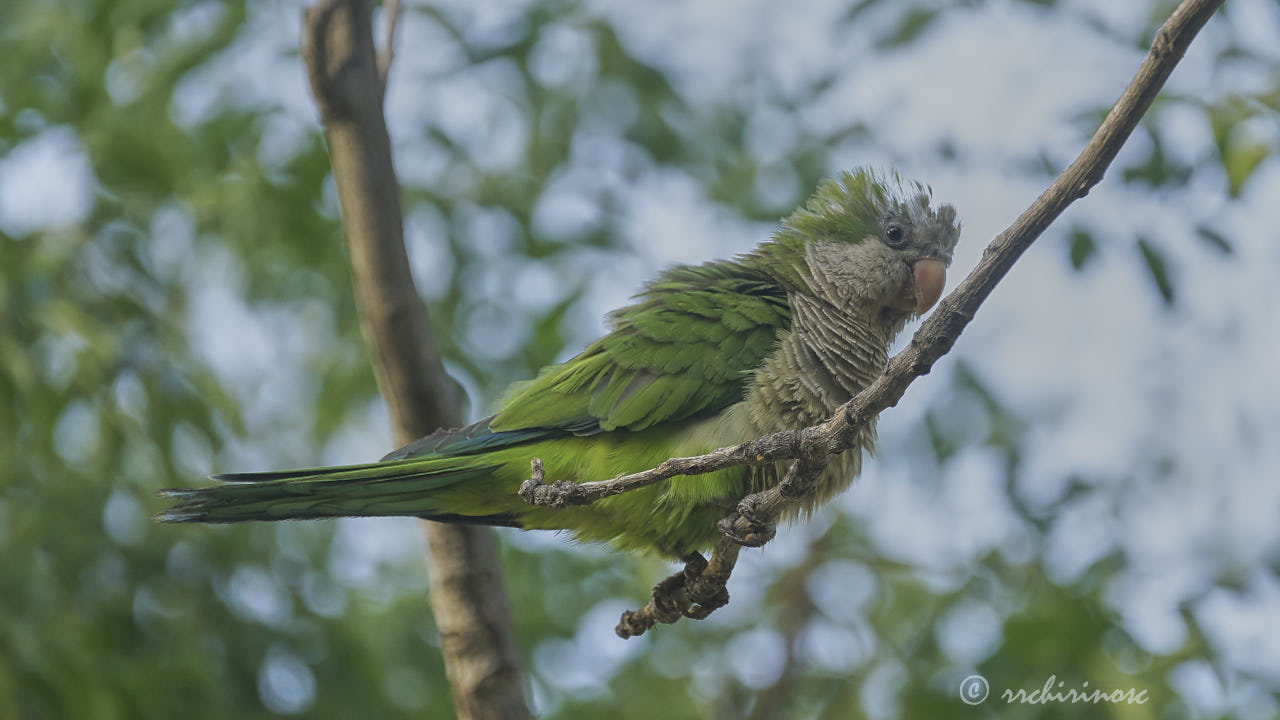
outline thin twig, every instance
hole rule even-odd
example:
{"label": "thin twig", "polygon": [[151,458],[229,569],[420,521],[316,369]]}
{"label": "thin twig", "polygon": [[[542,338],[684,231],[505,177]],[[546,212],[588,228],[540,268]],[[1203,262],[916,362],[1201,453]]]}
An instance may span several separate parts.
{"label": "thin twig", "polygon": [[[518,492],[528,503],[556,507],[585,504],[682,475],[698,475],[728,468],[795,459],[782,483],[742,499],[736,511],[718,524],[722,532],[712,559],[741,546],[758,546],[772,538],[773,524],[783,507],[805,495],[825,466],[827,456],[854,448],[857,430],[885,409],[896,405],[915,378],[929,373],[935,362],[950,350],[979,307],[1024,251],[1075,200],[1083,197],[1098,183],[1196,35],[1224,0],[1184,0],[1159,30],[1138,72],[1081,153],[1007,229],[990,242],[977,266],[920,326],[907,347],[889,360],[883,373],[821,424],[800,430],[777,433],[702,455],[670,459],[652,469],[603,481],[585,483],[526,481]],[[656,622],[672,622],[681,615],[660,612],[667,602],[688,603],[679,592],[656,599],[662,584],[654,589],[655,597],[643,611]],[[640,632],[652,625],[635,625]]]}

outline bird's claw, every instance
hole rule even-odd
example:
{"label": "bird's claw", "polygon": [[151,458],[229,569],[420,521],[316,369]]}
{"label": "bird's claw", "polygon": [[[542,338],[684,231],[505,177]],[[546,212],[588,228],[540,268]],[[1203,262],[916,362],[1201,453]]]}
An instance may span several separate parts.
{"label": "bird's claw", "polygon": [[721,520],[717,525],[720,532],[743,547],[761,547],[776,536],[776,524],[758,515],[756,502],[752,496],[748,496],[739,503],[735,514]]}
{"label": "bird's claw", "polygon": [[697,620],[704,619],[716,610],[728,604],[729,600],[729,594],[723,582],[708,582],[698,582],[687,590],[692,604],[684,611],[684,616]]}

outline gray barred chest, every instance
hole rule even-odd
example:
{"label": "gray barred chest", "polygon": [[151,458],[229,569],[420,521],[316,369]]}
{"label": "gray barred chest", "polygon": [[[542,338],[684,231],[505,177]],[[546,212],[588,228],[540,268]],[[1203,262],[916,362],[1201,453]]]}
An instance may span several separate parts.
{"label": "gray barred chest", "polygon": [[881,373],[887,362],[890,341],[902,322],[888,324],[807,296],[795,296],[790,299],[793,315],[792,328],[780,334],[777,347],[756,372],[747,400],[753,406],[753,416],[764,425],[775,425],[775,429],[788,429],[809,426],[825,420],[834,410],[868,385]]}
{"label": "gray barred chest", "polygon": [[[838,312],[832,305],[807,298],[792,298],[793,327],[781,336],[776,350],[757,371],[747,398],[752,426],[757,435],[812,426],[825,421],[843,404],[873,381],[882,371],[887,361],[889,341],[898,328],[867,321],[851,314]],[[786,519],[808,514],[847,487],[860,470],[863,452],[871,450],[876,437],[873,421],[859,431],[854,449],[833,457],[810,498],[789,508]],[[773,466],[757,468],[750,479],[754,492],[780,482],[790,463],[779,463]]]}

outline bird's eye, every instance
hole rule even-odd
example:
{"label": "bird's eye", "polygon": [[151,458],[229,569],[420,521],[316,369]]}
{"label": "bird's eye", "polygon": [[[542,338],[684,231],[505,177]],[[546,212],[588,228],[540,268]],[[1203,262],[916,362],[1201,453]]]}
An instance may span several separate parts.
{"label": "bird's eye", "polygon": [[901,245],[905,238],[905,233],[903,227],[897,224],[890,224],[885,229],[885,236],[887,243],[891,246],[896,247]]}

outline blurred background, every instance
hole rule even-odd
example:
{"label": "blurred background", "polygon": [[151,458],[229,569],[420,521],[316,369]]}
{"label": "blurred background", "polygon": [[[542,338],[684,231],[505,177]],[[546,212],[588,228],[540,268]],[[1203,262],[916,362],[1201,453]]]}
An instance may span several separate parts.
{"label": "blurred background", "polygon": [[[729,606],[703,622],[683,622],[622,642],[611,627],[671,566],[537,533],[501,532],[519,639],[534,711],[555,718],[874,718],[986,717],[1271,718],[1280,713],[1280,327],[1273,295],[1280,263],[1280,2],[1233,0],[1204,30],[1101,185],[1057,222],[1013,269],[948,356],[882,418],[879,451],[851,492],[740,561]],[[298,52],[299,1],[21,0],[0,3],[0,693],[2,718],[449,717],[453,714],[427,601],[421,529],[412,519],[201,527],[153,525],[157,488],[200,483],[205,473],[368,461],[392,449],[388,422],[356,323],[334,187]],[[758,243],[823,177],[856,165],[892,166],[929,184],[965,221],[951,282],[971,270],[983,248],[1074,156],[1131,77],[1171,2],[1088,0],[622,2],[601,0],[406,1],[387,103],[415,273],[451,371],[480,418],[503,387],[575,352],[603,331],[602,318],[663,266],[731,255]],[[1052,675],[1068,687],[1147,690],[1147,705],[1006,705],[1001,691],[1041,688]],[[976,709],[959,703],[960,680],[984,674],[993,696]]]}

